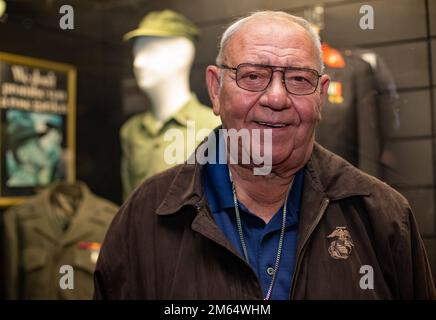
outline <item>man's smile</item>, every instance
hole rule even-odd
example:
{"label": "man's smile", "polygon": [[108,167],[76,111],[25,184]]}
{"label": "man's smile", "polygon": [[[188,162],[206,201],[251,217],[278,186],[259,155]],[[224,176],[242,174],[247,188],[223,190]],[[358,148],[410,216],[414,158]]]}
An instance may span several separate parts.
{"label": "man's smile", "polygon": [[288,126],[289,126],[289,124],[281,123],[264,122],[262,121],[255,121],[255,123],[261,126],[263,126],[271,128],[282,128]]}

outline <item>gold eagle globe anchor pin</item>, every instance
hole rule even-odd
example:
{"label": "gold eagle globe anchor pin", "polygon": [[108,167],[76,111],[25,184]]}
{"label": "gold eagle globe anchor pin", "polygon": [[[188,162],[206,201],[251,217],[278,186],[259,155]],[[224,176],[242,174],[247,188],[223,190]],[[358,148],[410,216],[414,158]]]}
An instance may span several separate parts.
{"label": "gold eagle globe anchor pin", "polygon": [[352,240],[349,232],[346,227],[336,227],[336,229],[329,235],[326,237],[334,240],[330,244],[328,251],[331,257],[335,259],[341,259],[345,260],[348,259],[352,251],[354,244]]}

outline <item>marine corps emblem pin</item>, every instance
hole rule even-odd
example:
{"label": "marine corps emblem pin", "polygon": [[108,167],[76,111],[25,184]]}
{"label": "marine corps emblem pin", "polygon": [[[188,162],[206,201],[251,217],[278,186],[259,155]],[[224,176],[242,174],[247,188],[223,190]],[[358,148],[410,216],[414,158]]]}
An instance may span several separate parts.
{"label": "marine corps emblem pin", "polygon": [[342,259],[346,260],[351,255],[352,249],[354,245],[349,232],[345,227],[337,227],[327,238],[333,239],[329,246],[328,251],[331,257],[335,259]]}

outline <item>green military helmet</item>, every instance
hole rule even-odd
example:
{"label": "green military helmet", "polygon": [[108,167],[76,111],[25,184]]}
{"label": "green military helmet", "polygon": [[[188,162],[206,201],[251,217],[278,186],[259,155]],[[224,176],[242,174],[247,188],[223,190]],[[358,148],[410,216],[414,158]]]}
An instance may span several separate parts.
{"label": "green military helmet", "polygon": [[199,31],[195,25],[184,16],[171,10],[167,9],[162,11],[154,11],[147,14],[141,21],[138,28],[127,33],[123,36],[124,42],[140,36],[165,37],[185,37],[193,41],[197,40]]}
{"label": "green military helmet", "polygon": [[9,125],[8,130],[8,141],[9,147],[13,149],[17,148],[28,140],[33,138],[37,138],[41,137],[47,133],[47,129],[37,131],[33,124],[30,124],[23,122],[21,123],[16,123]]}
{"label": "green military helmet", "polygon": [[47,133],[47,130],[40,131],[36,131],[35,128],[25,127],[19,125],[15,128],[18,129],[12,134],[8,137],[9,141],[9,146],[12,148],[17,148],[30,139],[37,138],[39,138],[43,136]]}

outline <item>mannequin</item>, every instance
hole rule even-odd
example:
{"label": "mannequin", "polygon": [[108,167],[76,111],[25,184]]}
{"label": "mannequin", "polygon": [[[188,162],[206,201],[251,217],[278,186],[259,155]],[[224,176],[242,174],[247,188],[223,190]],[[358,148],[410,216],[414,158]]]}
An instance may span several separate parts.
{"label": "mannequin", "polygon": [[170,130],[175,129],[187,138],[188,125],[194,124],[196,132],[203,129],[212,130],[220,124],[219,118],[213,115],[211,108],[202,105],[191,91],[189,84],[189,77],[195,54],[195,42],[198,32],[197,28],[183,16],[170,10],[150,12],[144,17],[138,28],[126,34],[124,39],[132,42],[133,64],[133,70],[136,82],[141,91],[149,98],[150,105],[145,112],[133,116],[122,126],[120,134],[123,156],[121,165],[124,199],[142,181],[151,176],[171,167],[178,163],[183,163],[190,155],[188,150],[184,150],[184,154],[178,154],[169,161],[164,156],[166,149],[172,142],[167,139],[165,134]]}
{"label": "mannequin", "polygon": [[[191,94],[189,84],[189,75],[194,57],[194,44],[186,38],[182,37],[139,37],[134,41],[133,48],[133,68],[136,81],[140,89],[150,98],[152,111],[157,120],[162,123],[178,111],[190,98]],[[171,94],[167,94],[170,87],[171,89]]]}

